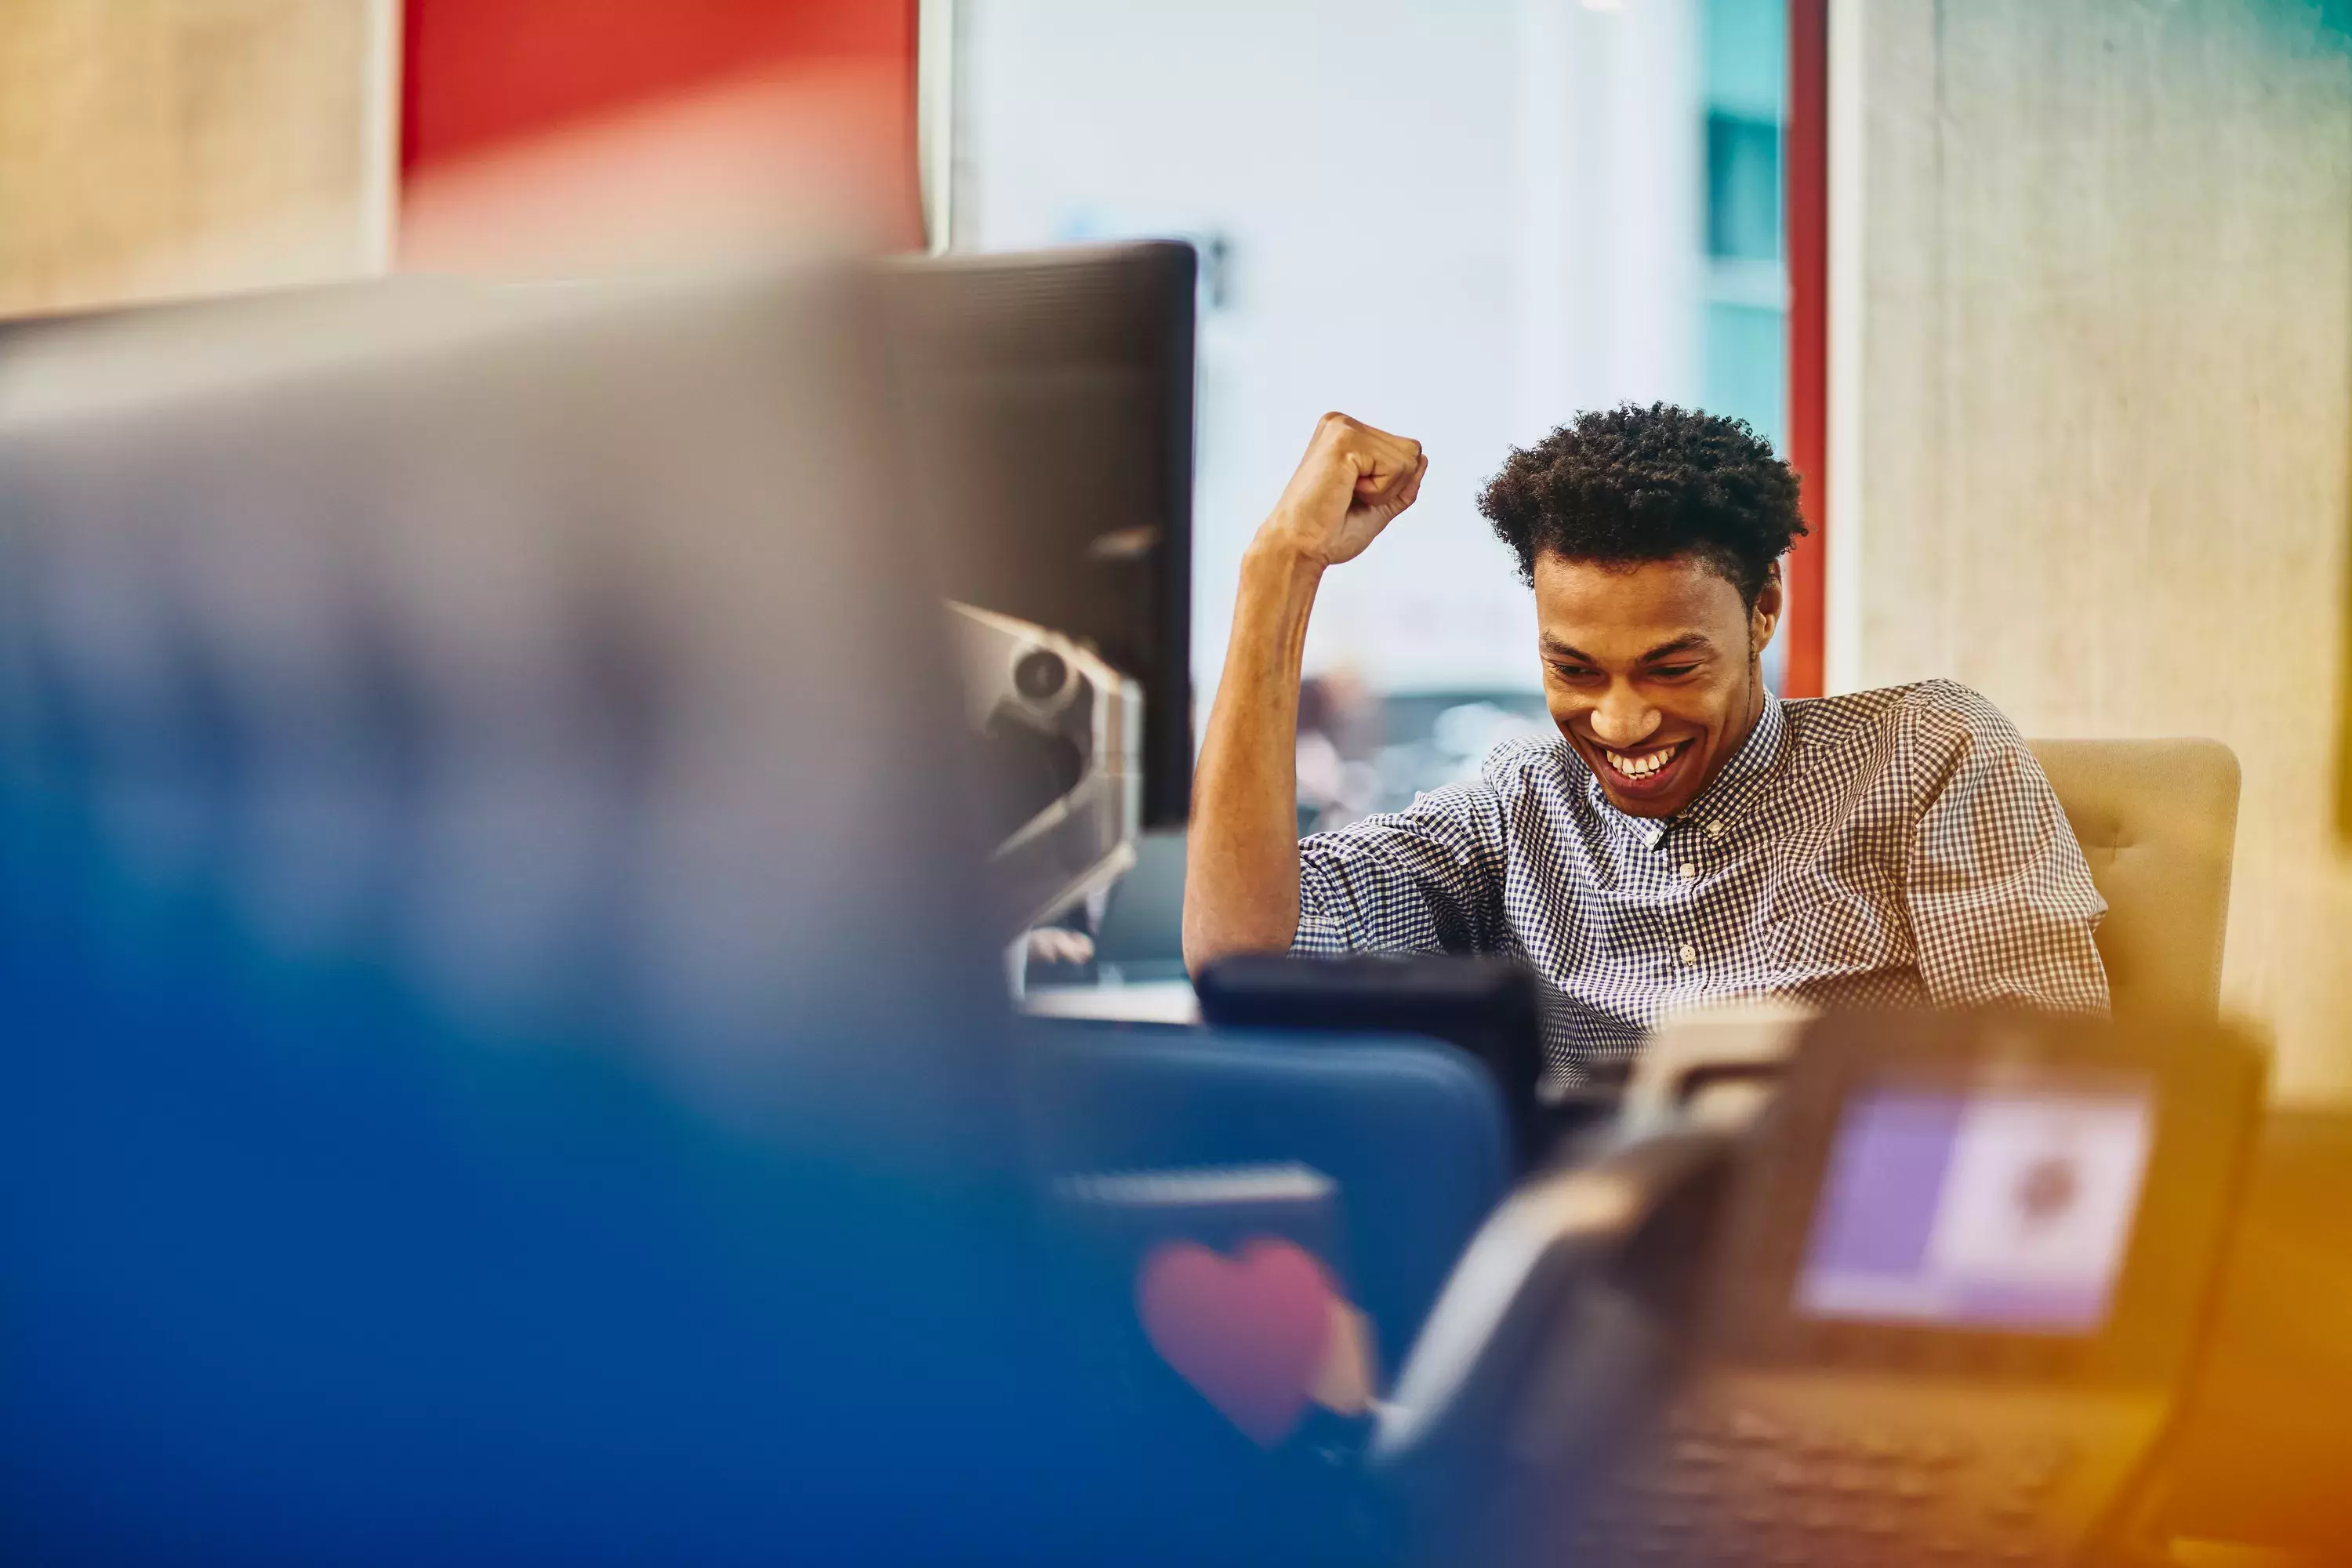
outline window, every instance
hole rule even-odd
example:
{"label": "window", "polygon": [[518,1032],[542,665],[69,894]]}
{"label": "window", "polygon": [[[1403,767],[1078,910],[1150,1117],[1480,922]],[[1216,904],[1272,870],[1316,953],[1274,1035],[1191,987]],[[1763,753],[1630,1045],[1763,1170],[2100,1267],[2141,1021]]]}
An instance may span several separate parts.
{"label": "window", "polygon": [[1368,554],[1327,579],[1307,658],[1328,722],[1317,821],[1391,805],[1472,767],[1492,739],[1542,721],[1529,595],[1474,506],[1477,490],[1506,453],[1588,406],[1664,398],[1745,417],[1778,447],[1785,440],[1787,289],[1779,195],[1786,22],[1781,0],[1262,0],[1246,7],[1174,0],[960,0],[954,243],[991,250],[1141,234],[1191,237],[1203,254],[1195,533],[1194,671],[1203,711],[1222,663],[1239,554],[1328,406],[1423,439],[1433,466],[1421,504]]}

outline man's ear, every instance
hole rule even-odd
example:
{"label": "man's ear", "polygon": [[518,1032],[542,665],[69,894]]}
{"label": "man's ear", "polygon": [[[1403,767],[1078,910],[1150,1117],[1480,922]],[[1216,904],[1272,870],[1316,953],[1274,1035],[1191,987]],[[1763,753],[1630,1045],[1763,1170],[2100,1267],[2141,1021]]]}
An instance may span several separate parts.
{"label": "man's ear", "polygon": [[1765,581],[1759,593],[1751,616],[1751,657],[1759,657],[1776,631],[1784,606],[1784,590],[1780,563],[1776,559],[1769,567]]}

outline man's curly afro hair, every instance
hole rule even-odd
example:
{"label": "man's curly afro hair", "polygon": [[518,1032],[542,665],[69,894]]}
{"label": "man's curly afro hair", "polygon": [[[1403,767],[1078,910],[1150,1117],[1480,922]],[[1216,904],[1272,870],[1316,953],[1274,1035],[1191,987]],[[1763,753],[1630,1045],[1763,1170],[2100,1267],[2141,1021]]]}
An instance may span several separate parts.
{"label": "man's curly afro hair", "polygon": [[1773,563],[1807,530],[1799,511],[1797,476],[1745,422],[1660,404],[1585,412],[1529,447],[1515,449],[1479,497],[1479,510],[1517,556],[1523,579],[1532,584],[1535,561],[1541,552],[1619,566],[1694,554],[1725,575],[1752,608]]}

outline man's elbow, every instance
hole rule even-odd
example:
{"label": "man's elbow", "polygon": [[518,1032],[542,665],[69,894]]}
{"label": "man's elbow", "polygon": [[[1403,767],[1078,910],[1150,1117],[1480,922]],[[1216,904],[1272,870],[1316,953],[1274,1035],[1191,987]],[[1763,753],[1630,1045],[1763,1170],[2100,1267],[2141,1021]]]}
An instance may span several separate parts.
{"label": "man's elbow", "polygon": [[1187,903],[1182,931],[1183,958],[1189,974],[1197,979],[1208,966],[1225,958],[1252,954],[1280,955],[1288,952],[1295,940],[1297,921],[1294,914],[1285,930],[1278,920],[1220,920]]}

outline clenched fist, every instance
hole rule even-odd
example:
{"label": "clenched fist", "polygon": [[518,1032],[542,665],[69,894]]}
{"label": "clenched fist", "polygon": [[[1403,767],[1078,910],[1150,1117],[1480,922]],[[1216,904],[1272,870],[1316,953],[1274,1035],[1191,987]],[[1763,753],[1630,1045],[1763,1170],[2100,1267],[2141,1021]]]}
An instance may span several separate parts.
{"label": "clenched fist", "polygon": [[1416,498],[1428,464],[1418,442],[1389,434],[1335,412],[1322,416],[1307,452],[1260,531],[1260,541],[1277,545],[1320,567],[1344,562],[1361,552],[1394,518],[1409,508]]}

